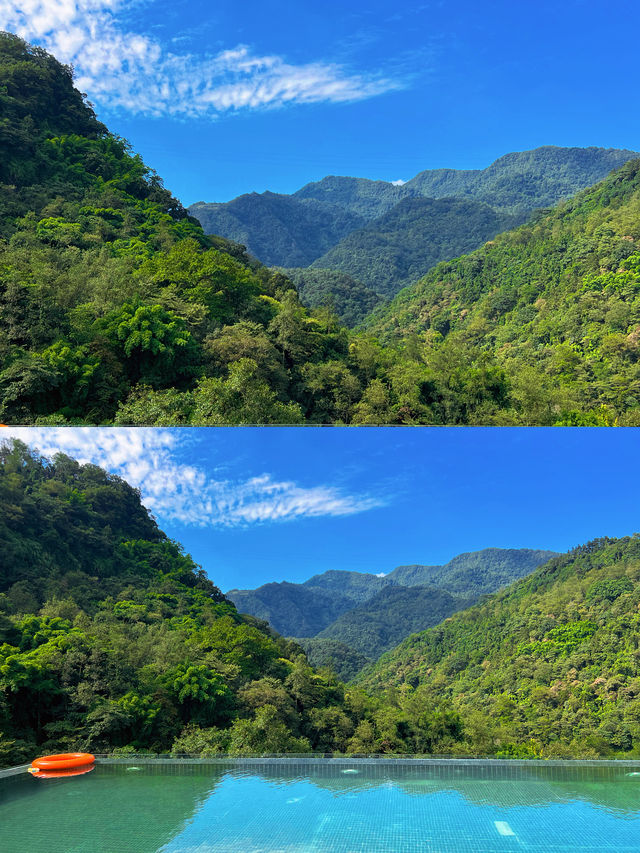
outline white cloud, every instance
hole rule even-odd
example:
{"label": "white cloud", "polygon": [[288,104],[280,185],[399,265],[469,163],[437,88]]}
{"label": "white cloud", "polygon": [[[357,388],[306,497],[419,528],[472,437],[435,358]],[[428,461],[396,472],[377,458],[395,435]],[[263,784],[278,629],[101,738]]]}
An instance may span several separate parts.
{"label": "white cloud", "polygon": [[350,74],[339,65],[319,61],[294,66],[278,56],[256,56],[243,44],[210,56],[165,51],[159,42],[148,36],[124,31],[119,25],[117,13],[132,5],[133,0],[19,0],[0,0],[0,26],[44,47],[65,63],[75,65],[77,86],[104,110],[156,116],[211,117],[230,111],[284,106],[289,104],[357,101],[402,87],[403,83],[376,75]]}
{"label": "white cloud", "polygon": [[379,572],[381,573],[377,573],[375,576],[379,578],[385,577],[387,573],[383,572]]}
{"label": "white cloud", "polygon": [[304,518],[349,516],[382,506],[382,500],[366,495],[351,495],[333,486],[321,485],[305,487],[290,481],[277,481],[267,474],[242,480],[215,479],[216,471],[209,472],[196,465],[177,462],[175,453],[182,441],[190,441],[191,431],[183,429],[172,430],[153,428],[9,428],[1,430],[0,439],[18,438],[48,458],[61,451],[83,464],[92,463],[116,474],[141,491],[143,503],[158,519],[193,526],[241,527],[254,524],[294,520]]}
{"label": "white cloud", "polygon": [[401,186],[407,183],[408,182],[402,179],[396,179],[398,180],[391,181],[391,184],[395,186]]}

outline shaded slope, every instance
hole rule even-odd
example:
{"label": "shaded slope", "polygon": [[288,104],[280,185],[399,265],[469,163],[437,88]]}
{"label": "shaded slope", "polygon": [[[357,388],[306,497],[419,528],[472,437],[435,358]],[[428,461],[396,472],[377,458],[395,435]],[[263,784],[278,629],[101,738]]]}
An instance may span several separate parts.
{"label": "shaded slope", "polygon": [[288,267],[307,266],[348,233],[364,223],[363,217],[342,207],[313,199],[301,199],[268,192],[260,194],[254,193],[241,196],[227,203],[213,204],[198,202],[189,208],[190,214],[197,218],[206,234],[218,234],[246,246],[248,251],[267,265]]}
{"label": "shaded slope", "polygon": [[321,269],[310,268],[286,268],[282,270],[296,286],[302,303],[309,308],[326,306],[335,312],[340,321],[349,327],[357,326],[380,302],[380,295],[373,290],[351,276],[338,270]]}
{"label": "shaded slope", "polygon": [[273,582],[262,586],[255,590],[230,590],[225,594],[235,605],[240,612],[247,613],[269,622],[275,630],[286,636],[312,636],[334,620],[345,609],[350,606],[348,598],[339,598],[316,589],[309,589],[302,585],[285,582],[277,583]]}
{"label": "shaded slope", "polygon": [[365,282],[368,287],[385,296],[392,296],[405,285],[417,279],[438,262],[472,249],[514,224],[513,218],[500,215],[486,204],[473,200],[453,199],[407,198],[399,203],[387,213],[358,230],[352,232],[312,264],[312,268],[337,269]]}
{"label": "shaded slope", "polygon": [[472,595],[465,598],[454,596],[434,586],[403,587],[389,586],[368,600],[338,617],[333,623],[319,633],[315,639],[332,639],[340,642],[369,659],[376,659],[384,652],[396,645],[409,634],[435,625],[456,611],[469,605]]}

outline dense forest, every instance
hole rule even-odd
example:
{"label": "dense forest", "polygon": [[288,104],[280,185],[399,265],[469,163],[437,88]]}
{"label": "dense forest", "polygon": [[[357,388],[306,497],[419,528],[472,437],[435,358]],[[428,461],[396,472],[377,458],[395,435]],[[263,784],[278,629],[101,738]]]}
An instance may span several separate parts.
{"label": "dense forest", "polygon": [[328,269],[317,269],[310,268],[281,268],[283,273],[294,283],[302,303],[311,308],[326,306],[331,309],[342,323],[350,328],[361,324],[369,313],[380,303],[380,296],[375,291],[347,273]]}
{"label": "dense forest", "polygon": [[[423,358],[427,363],[440,361],[442,351],[455,352],[469,348],[485,354],[510,387],[511,403],[529,424],[568,424],[640,423],[640,359],[640,159],[623,166],[603,181],[521,228],[501,234],[474,253],[437,266],[418,283],[404,290],[389,306],[371,319],[370,329],[388,341],[416,335],[424,342]],[[496,423],[511,423],[509,412],[496,410],[486,418]]]}
{"label": "dense forest", "polygon": [[367,288],[384,297],[392,297],[403,287],[417,280],[428,270],[442,260],[454,257],[474,249],[507,228],[520,224],[522,218],[499,214],[488,205],[473,199],[456,199],[407,198],[395,206],[387,213],[362,228],[353,231],[313,263],[311,269],[329,269],[345,272],[355,279],[366,283]]}
{"label": "dense forest", "polygon": [[333,570],[314,576],[302,584],[288,583],[268,583],[254,590],[229,590],[226,594],[240,610],[267,621],[281,634],[294,638],[304,649],[313,665],[329,665],[342,679],[349,680],[368,662],[375,660],[410,634],[435,625],[453,613],[475,602],[483,595],[491,593],[531,572],[554,555],[552,551],[489,548],[480,551],[460,554],[442,566],[400,566],[385,575]]}
{"label": "dense forest", "polygon": [[[270,752],[363,751],[373,733],[379,751],[424,752],[460,728],[460,720],[437,703],[432,708],[416,703],[407,726],[404,711],[390,709],[358,688],[347,689],[330,670],[311,669],[301,648],[251,616],[242,616],[183,550],[163,534],[140,502],[139,493],[122,480],[92,465],[81,465],[63,454],[48,462],[19,442],[0,446],[0,548],[4,557],[0,584],[0,765],[17,764],[41,752],[86,750],[124,754],[137,751],[246,754]],[[387,742],[387,734],[402,717],[402,738]]]}
{"label": "dense forest", "polygon": [[412,636],[362,673],[358,680],[365,688],[394,696],[419,691],[430,700],[443,697],[449,707],[463,717],[469,741],[479,753],[505,752],[515,757],[640,755],[640,535],[618,539],[599,539],[554,558],[527,577],[477,605],[450,618],[435,628]]}
{"label": "dense forest", "polygon": [[[502,231],[523,223],[536,209],[548,207],[601,179],[637,154],[627,150],[547,147],[505,155],[483,170],[436,169],[424,171],[402,184],[333,175],[306,185],[291,196],[267,192],[246,194],[226,203],[196,203],[188,211],[199,219],[206,233],[215,233],[246,245],[249,251],[264,263],[296,268],[296,281],[303,303],[310,307],[332,304],[341,320],[351,327],[369,309],[372,293],[378,303],[397,293],[404,286],[419,279],[435,264],[476,248]],[[319,271],[324,271],[322,290],[317,286]],[[337,276],[346,273],[357,285]]]}

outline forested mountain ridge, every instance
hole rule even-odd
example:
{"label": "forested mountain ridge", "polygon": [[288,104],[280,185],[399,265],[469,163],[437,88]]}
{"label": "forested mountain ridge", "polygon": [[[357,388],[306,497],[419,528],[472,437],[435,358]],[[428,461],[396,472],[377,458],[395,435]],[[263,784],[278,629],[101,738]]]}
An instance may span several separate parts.
{"label": "forested mountain ridge", "polygon": [[489,548],[478,551],[461,553],[442,566],[399,566],[386,576],[390,580],[408,587],[430,584],[458,596],[483,595],[495,591],[530,573],[553,557],[557,556],[557,552],[537,549],[516,549]]}
{"label": "forested mountain ridge", "polygon": [[253,590],[229,590],[226,594],[241,611],[266,620],[283,635],[297,638],[315,665],[329,664],[341,678],[349,679],[369,660],[373,660],[411,633],[436,624],[447,616],[533,570],[553,556],[555,552],[526,549],[489,549],[459,555],[443,566],[402,566],[385,575],[332,570],[314,576],[302,584],[270,583]]}
{"label": "forested mountain ridge", "polygon": [[363,225],[366,221],[363,217],[340,206],[312,199],[299,200],[287,195],[266,192],[262,194],[253,193],[241,196],[225,204],[207,204],[200,202],[190,206],[189,213],[198,219],[206,234],[219,234],[230,240],[246,246],[249,251],[263,263],[272,266],[307,266],[347,234]]}
{"label": "forested mountain ridge", "polygon": [[17,765],[43,752],[102,751],[125,755],[138,751],[190,753],[197,755],[319,751],[405,753],[444,752],[455,748],[465,735],[462,719],[439,701],[426,703],[420,690],[386,701],[340,683],[330,671],[311,668],[298,645],[277,635],[264,622],[241,615],[179,545],[166,537],[140,502],[139,493],[122,480],[93,465],[82,465],[62,454],[46,461],[17,441],[0,445],[0,548],[4,559],[0,583],[0,766]]}
{"label": "forested mountain ridge", "polygon": [[529,151],[508,153],[499,158],[483,170],[462,170],[438,169],[421,172],[403,186],[410,190],[434,198],[470,196],[489,205],[501,213],[516,215],[529,214],[532,210],[549,207],[602,179],[610,172],[620,167],[626,162],[639,156],[636,151],[615,149],[544,146]]}
{"label": "forested mountain ridge", "polygon": [[368,689],[379,691],[420,689],[426,698],[441,697],[465,719],[478,749],[491,754],[497,740],[512,742],[511,755],[639,755],[640,743],[640,536],[617,539],[603,538],[556,557],[526,577],[467,610],[455,614],[439,626],[410,637],[363,672],[358,681]]}
{"label": "forested mountain ridge", "polygon": [[[414,333],[426,342],[424,360],[436,359],[442,346],[488,353],[509,380],[513,404],[530,409],[530,423],[555,423],[559,411],[567,412],[561,423],[610,423],[618,415],[623,423],[636,423],[640,398],[638,349],[640,324],[640,160],[633,160],[600,183],[518,229],[504,233],[471,254],[437,266],[419,282],[406,289],[387,307],[371,316],[369,327],[385,340],[404,339]],[[606,413],[599,421],[598,410]]]}
{"label": "forested mountain ridge", "polygon": [[[346,274],[358,283],[346,290],[346,280],[326,278],[323,289],[317,287],[317,275],[299,268],[295,276],[304,303],[312,307],[322,304],[335,292],[334,304],[340,318],[350,326],[359,321],[370,301],[369,291],[378,294],[378,300],[392,296],[408,283],[415,281],[435,264],[472,250],[502,231],[522,223],[538,208],[550,206],[605,177],[608,173],[639,154],[628,150],[545,146],[531,151],[508,153],[483,170],[440,169],[423,171],[402,185],[359,178],[332,176],[306,185],[289,197],[268,192],[247,194],[225,203],[196,203],[188,211],[198,217],[207,233],[213,232],[246,245],[249,251],[263,262],[286,268],[301,267]],[[358,303],[359,310],[341,308],[344,301]]]}

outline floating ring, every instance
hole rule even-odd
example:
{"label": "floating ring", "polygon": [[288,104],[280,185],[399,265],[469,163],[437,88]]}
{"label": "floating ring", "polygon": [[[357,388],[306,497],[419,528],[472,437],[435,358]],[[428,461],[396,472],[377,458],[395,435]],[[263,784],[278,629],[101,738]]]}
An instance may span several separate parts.
{"label": "floating ring", "polygon": [[33,761],[31,765],[31,769],[37,771],[55,771],[87,766],[95,762],[95,756],[90,753],[79,753],[60,754],[50,755],[38,758]]}

